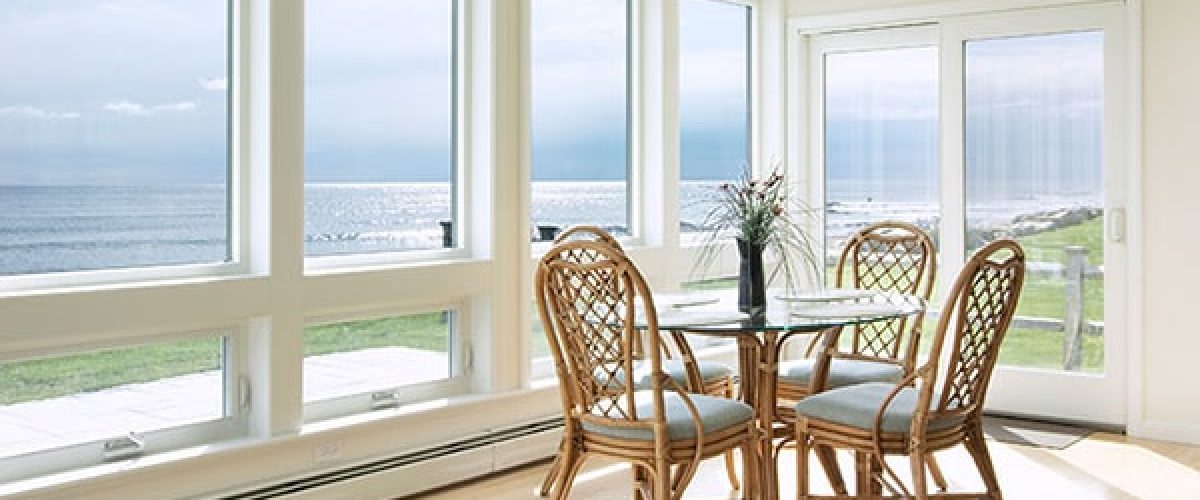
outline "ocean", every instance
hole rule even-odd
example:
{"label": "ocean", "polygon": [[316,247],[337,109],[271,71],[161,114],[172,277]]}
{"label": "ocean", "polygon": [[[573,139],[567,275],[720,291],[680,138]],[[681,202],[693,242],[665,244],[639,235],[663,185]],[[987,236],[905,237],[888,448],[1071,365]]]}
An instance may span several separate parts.
{"label": "ocean", "polygon": [[[9,275],[226,261],[228,255],[227,204],[224,187],[216,185],[138,187],[88,186],[0,186],[0,275]],[[447,185],[435,183],[392,183],[384,184],[313,184],[305,187],[305,252],[312,256],[438,248],[442,247],[442,221],[451,220],[451,195]],[[598,225],[618,234],[628,234],[626,190],[621,182],[534,182],[530,226],[548,225],[562,227],[582,223]],[[921,222],[921,226],[936,227],[938,205],[925,194],[911,199],[882,198],[847,186],[831,186],[825,217],[831,243],[871,220],[894,218]],[[1002,224],[1018,215],[1061,207],[1098,206],[1099,200],[1087,196],[1039,197],[972,204],[972,224]],[[681,225],[686,231],[701,228],[718,181],[691,181],[681,183]],[[914,190],[901,190],[912,198]]]}

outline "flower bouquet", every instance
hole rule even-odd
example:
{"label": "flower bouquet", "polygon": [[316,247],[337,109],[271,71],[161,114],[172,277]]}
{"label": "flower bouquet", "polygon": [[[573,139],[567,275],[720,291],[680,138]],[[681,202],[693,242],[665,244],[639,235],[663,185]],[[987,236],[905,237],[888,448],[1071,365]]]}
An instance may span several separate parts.
{"label": "flower bouquet", "polygon": [[[820,262],[815,251],[815,241],[797,217],[810,217],[813,211],[799,202],[789,202],[783,176],[776,168],[765,180],[755,180],[745,173],[734,182],[721,184],[717,189],[712,209],[708,212],[704,223],[707,233],[704,246],[696,263],[696,269],[707,270],[720,254],[723,240],[731,236],[735,238],[739,255],[739,309],[754,316],[765,311],[767,285],[781,279],[785,288],[795,290],[801,279],[810,286],[820,275]],[[764,267],[764,253],[775,264],[768,273]]]}

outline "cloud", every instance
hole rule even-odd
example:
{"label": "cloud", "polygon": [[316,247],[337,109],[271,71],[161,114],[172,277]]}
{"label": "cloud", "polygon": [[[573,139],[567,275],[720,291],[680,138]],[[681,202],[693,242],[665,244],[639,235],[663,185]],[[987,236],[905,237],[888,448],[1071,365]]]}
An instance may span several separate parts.
{"label": "cloud", "polygon": [[226,91],[228,87],[228,83],[226,77],[218,77],[214,78],[201,79],[201,85],[205,90],[212,91]]}
{"label": "cloud", "polygon": [[76,119],[80,118],[81,114],[77,112],[63,112],[46,110],[32,106],[24,105],[26,106],[12,106],[0,107],[0,115],[15,115],[47,120]]}
{"label": "cloud", "polygon": [[124,100],[107,103],[101,107],[108,111],[136,116],[147,116],[163,112],[187,112],[195,110],[198,105],[192,101],[181,101],[177,102],[151,106],[146,106],[145,104]]}

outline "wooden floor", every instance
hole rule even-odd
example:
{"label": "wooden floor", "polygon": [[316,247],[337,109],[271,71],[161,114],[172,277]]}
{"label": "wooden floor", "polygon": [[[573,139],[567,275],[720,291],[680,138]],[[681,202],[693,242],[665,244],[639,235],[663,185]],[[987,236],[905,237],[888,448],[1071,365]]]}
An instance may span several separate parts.
{"label": "wooden floor", "polygon": [[[1039,499],[1200,499],[1200,447],[1133,439],[1118,435],[1097,433],[1063,450],[1052,450],[988,441],[1005,498],[1012,500]],[[475,499],[537,499],[535,491],[550,465],[544,462],[416,497],[422,500]],[[571,495],[572,499],[630,499],[628,466],[593,457],[577,479]],[[686,498],[709,499],[737,499],[739,495],[728,488],[722,460],[706,461],[696,479],[687,490]],[[983,489],[969,457],[961,447],[939,453],[939,459],[953,488]],[[781,466],[781,498],[790,499],[795,495],[794,452],[785,452]],[[820,471],[813,470],[817,489],[828,492]],[[893,465],[902,476],[908,471],[904,461]]]}

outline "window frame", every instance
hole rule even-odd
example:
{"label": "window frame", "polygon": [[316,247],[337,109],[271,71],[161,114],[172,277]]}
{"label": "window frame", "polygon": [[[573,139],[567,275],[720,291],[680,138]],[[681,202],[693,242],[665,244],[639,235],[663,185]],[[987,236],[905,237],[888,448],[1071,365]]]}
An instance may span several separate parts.
{"label": "window frame", "polygon": [[201,262],[174,264],[155,264],[116,268],[104,268],[57,272],[28,273],[0,276],[0,294],[17,294],[89,286],[101,286],[175,280],[188,280],[245,275],[251,270],[246,260],[248,250],[243,243],[247,236],[242,228],[246,225],[245,214],[237,210],[243,203],[245,180],[242,175],[242,156],[238,153],[249,146],[238,129],[247,112],[243,105],[242,87],[245,75],[241,68],[247,54],[242,45],[241,25],[246,19],[247,9],[231,0],[225,0],[226,24],[225,40],[226,114],[224,122],[226,142],[225,169],[226,243],[226,260],[214,262]]}
{"label": "window frame", "polygon": [[[805,192],[811,207],[821,207],[821,223],[813,226],[822,246],[818,256],[828,256],[826,227],[824,213],[827,201],[826,192],[828,186],[826,158],[826,129],[825,59],[829,55],[861,52],[919,48],[937,48],[940,61],[941,27],[935,22],[894,28],[814,35],[807,43],[810,62],[807,87],[810,92],[808,114],[800,119],[808,122],[808,150]],[[935,169],[939,186],[939,215],[942,201],[940,195],[946,183],[939,145],[938,164]],[[943,118],[941,103],[941,72],[936,75],[938,90],[938,141],[942,140],[940,129]]]}
{"label": "window frame", "polygon": [[[745,8],[746,48],[745,56],[746,64],[744,75],[746,79],[745,99],[746,151],[745,165],[747,175],[762,176],[770,166],[758,165],[755,139],[759,132],[759,125],[756,120],[759,116],[755,105],[758,100],[758,57],[756,53],[758,32],[757,18],[760,10],[757,0],[692,0],[727,4]],[[675,231],[678,235],[679,245],[685,248],[698,249],[705,245],[704,231],[687,233],[680,229],[682,201],[677,194],[675,202],[677,206],[674,211],[674,224],[667,223],[668,231]],[[677,193],[683,182],[683,146],[682,142],[683,130],[682,120],[677,120],[679,137],[678,156],[679,167],[675,180]],[[677,44],[675,63],[682,69],[682,47]],[[674,114],[681,116],[682,106],[681,99],[677,99]],[[676,29],[682,31],[681,16],[676,16]],[[681,91],[681,85],[674,89],[677,93]]]}
{"label": "window frame", "polygon": [[[222,417],[198,422],[173,425],[138,434],[145,441],[145,447],[134,456],[144,456],[194,446],[244,437],[248,432],[248,410],[246,375],[245,337],[243,329],[233,326],[226,326],[193,331],[127,338],[114,342],[68,345],[9,357],[6,352],[4,362],[51,358],[114,349],[131,348],[200,339],[221,339]],[[72,443],[34,450],[7,457],[0,457],[0,483],[104,464],[110,461],[104,457],[105,442],[125,437],[126,433],[118,433],[103,438]]]}
{"label": "window frame", "polygon": [[[625,246],[639,246],[645,244],[645,226],[638,201],[641,186],[639,180],[640,122],[641,112],[638,107],[641,100],[640,77],[636,62],[640,52],[641,45],[638,34],[642,19],[639,6],[635,0],[622,0],[625,12],[624,21],[624,113],[625,203],[627,235],[620,235],[616,238]],[[528,2],[529,15],[528,36],[524,50],[528,61],[525,74],[530,90],[528,106],[529,124],[529,163],[530,173],[528,181],[529,197],[529,219],[533,224],[533,192],[534,174],[533,167],[535,152],[532,144],[534,139],[533,126],[535,119],[533,109],[534,91],[533,76],[535,72],[533,61],[533,18],[538,0],[523,0]],[[529,239],[533,255],[540,255],[551,247],[551,242]]]}
{"label": "window frame", "polygon": [[[470,310],[466,300],[446,303],[433,304],[418,308],[387,308],[357,311],[351,314],[331,314],[306,317],[305,328],[332,324],[409,316],[431,313],[448,313],[452,316],[448,326],[447,357],[449,368],[447,377],[406,385],[381,388],[364,392],[346,394],[318,400],[303,401],[303,421],[307,423],[322,421],[380,410],[393,409],[441,398],[468,394],[470,390],[470,379],[472,375],[471,348],[465,311]],[[396,404],[380,408],[373,407],[373,393],[389,392],[395,395]],[[309,357],[303,356],[301,363]]]}
{"label": "window frame", "polygon": [[[464,103],[468,91],[463,76],[468,74],[469,57],[464,52],[468,50],[467,33],[468,14],[463,4],[464,0],[449,0],[450,4],[450,139],[450,204],[454,247],[404,250],[389,250],[369,252],[322,255],[307,255],[303,241],[299,242],[300,250],[303,255],[305,274],[343,271],[352,272],[364,267],[413,264],[417,263],[467,259],[474,251],[474,242],[470,241],[473,208],[467,185],[470,167],[465,158],[466,143],[470,140],[467,114]],[[308,187],[308,181],[304,180],[304,187]]]}

